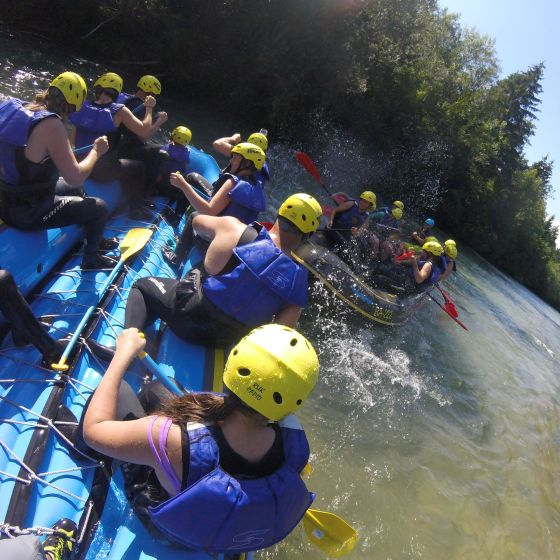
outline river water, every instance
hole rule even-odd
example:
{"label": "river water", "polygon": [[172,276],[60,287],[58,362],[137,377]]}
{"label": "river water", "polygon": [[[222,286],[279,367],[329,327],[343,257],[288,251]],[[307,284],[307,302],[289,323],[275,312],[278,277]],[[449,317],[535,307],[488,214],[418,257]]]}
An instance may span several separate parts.
{"label": "river water", "polygon": [[[388,330],[346,312],[319,289],[303,319],[300,328],[318,348],[322,365],[320,383],[300,415],[311,442],[313,471],[308,483],[317,496],[314,507],[336,513],[358,528],[361,540],[348,558],[457,560],[502,559],[552,559],[560,557],[560,483],[557,475],[560,465],[560,365],[560,314],[459,243],[458,273],[445,284],[469,330],[464,331],[429,300],[406,325]],[[134,74],[84,61],[24,37],[14,37],[4,30],[0,32],[0,93],[29,98],[59,72],[68,69],[80,71],[90,82],[102,71],[115,70],[127,75],[125,82],[132,90]],[[171,114],[167,133],[179,122],[192,128],[194,145],[210,150],[210,140],[236,131],[251,132],[267,123],[243,124],[211,107],[198,107],[186,98],[165,96],[165,79],[161,106]],[[292,154],[301,147],[273,144],[269,156],[273,179],[269,188],[270,216],[287,193],[304,190],[321,198],[325,194],[297,165]],[[369,162],[363,154],[348,151],[351,141],[333,137],[328,148],[323,148],[320,161],[333,170],[330,182],[358,193],[357,183],[366,179]],[[286,541],[257,556],[273,560],[296,558],[318,559],[325,557],[307,543],[303,529],[298,528]]]}

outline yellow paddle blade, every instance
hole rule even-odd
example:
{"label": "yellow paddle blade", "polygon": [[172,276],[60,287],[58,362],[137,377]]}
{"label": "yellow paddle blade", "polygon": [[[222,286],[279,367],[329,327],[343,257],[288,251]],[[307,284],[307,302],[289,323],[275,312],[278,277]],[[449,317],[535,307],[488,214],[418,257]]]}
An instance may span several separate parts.
{"label": "yellow paddle blade", "polygon": [[356,530],[345,521],[333,513],[312,509],[308,509],[303,519],[304,528],[309,539],[312,543],[329,556],[336,557],[342,556],[350,552],[355,546],[358,540],[359,536]]}
{"label": "yellow paddle blade", "polygon": [[121,242],[119,247],[121,252],[121,260],[125,261],[131,256],[141,250],[146,244],[153,234],[152,230],[148,228],[131,228]]}

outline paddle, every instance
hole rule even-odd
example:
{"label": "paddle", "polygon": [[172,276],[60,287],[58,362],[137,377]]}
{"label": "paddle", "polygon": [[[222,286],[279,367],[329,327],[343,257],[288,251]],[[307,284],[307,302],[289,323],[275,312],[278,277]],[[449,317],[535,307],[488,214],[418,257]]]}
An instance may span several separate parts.
{"label": "paddle", "polygon": [[463,329],[468,331],[468,329],[461,321],[457,319],[457,316],[455,316],[451,313],[439,302],[430,294],[427,294],[432,300],[458,324],[463,328]]}
{"label": "paddle", "polygon": [[410,250],[402,253],[401,255],[394,257],[394,261],[397,262],[407,259],[415,255],[415,251]]}
{"label": "paddle", "polygon": [[[98,302],[102,299],[128,258],[135,254],[143,248],[154,232],[147,228],[131,228],[121,242],[119,247],[121,252],[121,256],[119,261],[107,278],[101,287],[98,294]],[[89,307],[82,319],[76,328],[58,363],[50,365],[54,371],[67,371],[68,369],[66,362],[78,339],[85,327],[89,319],[94,312],[98,303]]]}
{"label": "paddle", "polygon": [[454,303],[450,296],[436,283],[436,286],[444,298],[445,303],[444,304],[445,309],[452,317],[457,318],[459,314],[455,307]]}
{"label": "paddle", "polygon": [[359,537],[357,531],[342,519],[333,513],[312,509],[311,508],[306,511],[303,522],[306,533],[310,541],[321,550],[330,556],[335,557],[340,557],[350,552],[355,546]]}
{"label": "paddle", "polygon": [[326,186],[324,181],[318,169],[314,163],[311,159],[309,155],[303,152],[296,152],[295,156],[297,161],[305,168],[322,187],[326,191],[329,196],[331,196],[331,193]]}

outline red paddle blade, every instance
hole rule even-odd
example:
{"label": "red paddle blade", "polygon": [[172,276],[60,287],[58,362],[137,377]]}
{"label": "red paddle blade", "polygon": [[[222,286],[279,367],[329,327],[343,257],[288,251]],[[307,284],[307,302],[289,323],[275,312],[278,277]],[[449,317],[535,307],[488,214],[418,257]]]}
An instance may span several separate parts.
{"label": "red paddle blade", "polygon": [[394,258],[396,259],[393,259],[397,262],[399,262],[405,259],[412,257],[415,253],[414,251],[408,251],[404,252],[400,255]]}
{"label": "red paddle blade", "polygon": [[450,301],[446,301],[444,305],[444,309],[448,312],[448,314],[454,318],[458,318],[459,314],[456,309],[454,304]]}
{"label": "red paddle blade", "polygon": [[314,163],[311,159],[310,156],[303,152],[296,152],[295,156],[297,161],[322,185],[324,185],[324,182],[319,171]]}

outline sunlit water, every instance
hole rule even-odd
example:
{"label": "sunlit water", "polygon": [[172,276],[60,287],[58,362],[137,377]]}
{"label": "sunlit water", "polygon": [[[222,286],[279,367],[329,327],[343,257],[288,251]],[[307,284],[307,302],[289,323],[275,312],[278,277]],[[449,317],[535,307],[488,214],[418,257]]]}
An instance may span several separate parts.
{"label": "sunlit water", "polygon": [[[460,244],[459,271],[446,285],[469,331],[462,330],[432,302],[427,302],[404,327],[384,329],[345,312],[318,286],[300,327],[319,349],[322,368],[320,383],[301,415],[312,446],[313,471],[308,486],[317,493],[315,507],[340,514],[360,531],[360,543],[347,558],[406,559],[551,559],[560,557],[559,467],[560,377],[560,315],[522,287],[506,277]],[[30,41],[0,33],[0,93],[30,98],[33,92],[46,86],[50,78],[66,68],[79,71],[90,80],[107,68],[71,57],[42,44],[34,49]],[[318,143],[315,154],[332,189],[358,192],[372,174],[382,174],[382,163],[372,160],[349,139],[318,127]],[[179,122],[193,129],[193,144],[209,150],[211,139],[237,131],[240,123],[210,107],[198,108],[187,99],[163,96],[160,105],[171,114],[168,131]],[[269,188],[269,219],[287,193],[304,190],[324,199],[326,193],[294,162],[294,151],[302,147],[273,144],[269,157],[274,180]],[[286,541],[258,556],[271,559],[325,557],[307,543],[303,529],[297,529]],[[437,179],[427,179],[427,188],[437,190]],[[247,133],[261,126],[240,126]]]}

